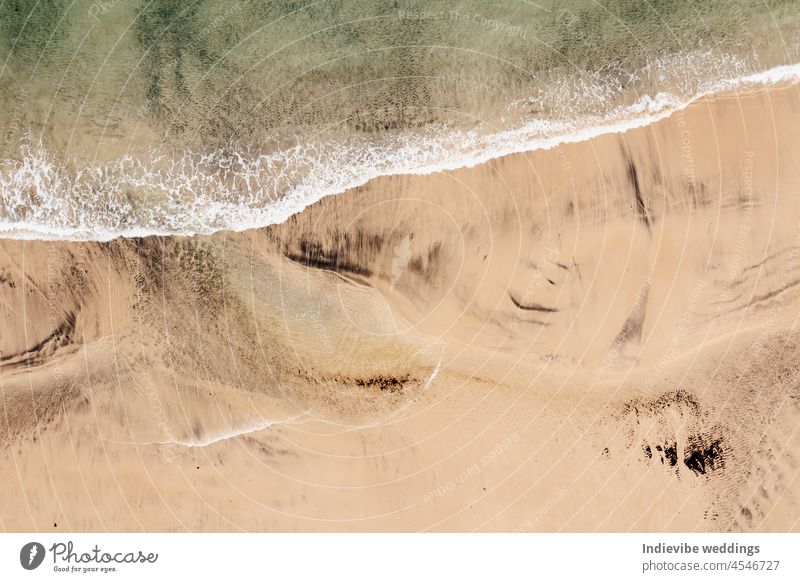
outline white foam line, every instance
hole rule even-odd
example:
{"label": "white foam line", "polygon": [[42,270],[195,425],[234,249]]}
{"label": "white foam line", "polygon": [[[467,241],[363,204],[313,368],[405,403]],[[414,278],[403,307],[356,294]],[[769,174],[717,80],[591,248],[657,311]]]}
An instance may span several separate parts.
{"label": "white foam line", "polygon": [[[449,161],[444,161],[408,169],[395,174],[423,175],[472,167],[513,154],[552,149],[561,145],[584,142],[602,135],[625,133],[631,130],[652,124],[688,107],[704,97],[725,92],[748,85],[768,85],[800,81],[800,63],[779,67],[733,80],[722,82],[719,87],[702,92],[675,105],[659,107],[658,101],[667,102],[673,96],[660,93],[654,98],[647,96],[625,110],[635,110],[650,103],[659,112],[641,117],[611,122],[603,123],[569,133],[559,134],[529,142],[523,141],[482,154],[476,153]],[[531,126],[539,121],[524,125],[518,129],[500,132],[494,136],[512,136],[531,132]],[[349,189],[363,185],[366,181],[347,187]]]}
{"label": "white foam line", "polygon": [[300,415],[281,420],[273,420],[256,423],[240,430],[235,430],[212,437],[193,441],[173,439],[162,441],[134,442],[129,442],[106,439],[110,442],[133,446],[153,446],[157,445],[164,446],[175,445],[190,448],[203,448],[224,441],[236,438],[265,430],[276,425],[289,424],[305,415]]}
{"label": "white foam line", "polygon": [[[334,145],[309,145],[310,154],[301,145],[265,162],[266,172],[277,171],[276,179],[285,179],[283,163],[309,164],[309,174],[289,188],[289,193],[274,200],[263,200],[264,192],[257,192],[256,199],[213,200],[204,192],[197,193],[190,207],[180,197],[196,183],[214,186],[215,174],[183,175],[183,166],[165,187],[169,195],[177,192],[178,199],[165,201],[166,215],[156,217],[181,226],[161,225],[152,216],[146,220],[147,226],[137,225],[131,227],[85,224],[85,214],[79,214],[81,226],[52,224],[55,219],[62,220],[67,211],[80,211],[70,206],[40,209],[33,208],[34,220],[0,220],[0,235],[9,238],[43,240],[57,239],[106,241],[119,237],[141,237],[151,235],[179,235],[190,236],[221,231],[243,231],[281,223],[323,198],[361,186],[377,178],[394,175],[422,175],[473,167],[508,155],[551,149],[562,145],[587,141],[602,135],[624,133],[665,119],[702,98],[752,85],[771,85],[800,80],[800,64],[780,66],[761,72],[719,82],[689,98],[681,98],[665,93],[642,97],[634,105],[619,109],[602,118],[583,120],[581,128],[569,123],[533,120],[517,128],[484,135],[466,131],[447,130],[433,138],[428,134],[404,134],[397,136],[394,142],[366,143],[363,151],[352,144],[342,144],[339,152]],[[22,180],[29,180],[38,193],[43,188],[46,195],[65,187],[46,154],[43,159],[25,160],[20,175]],[[243,178],[248,188],[252,179],[257,183],[263,168],[257,163],[251,167],[239,156],[237,160],[245,164]],[[124,178],[135,185],[137,180],[147,186],[156,174],[140,165],[133,169],[144,173]],[[323,164],[321,177],[314,165],[327,161],[331,167]],[[318,152],[324,150],[330,159],[321,160]],[[330,179],[327,172],[335,171],[342,175]],[[42,165],[46,180],[35,172],[40,171],[38,164]],[[215,159],[210,154],[200,164]],[[352,168],[333,166],[354,163]],[[96,210],[90,206],[82,210],[90,213]],[[197,226],[184,223],[199,220]],[[453,147],[463,147],[462,151],[453,151]],[[131,218],[123,213],[123,222]],[[53,204],[64,204],[60,199]]]}
{"label": "white foam line", "polygon": [[[673,96],[658,93],[654,99],[646,95],[637,104],[625,109],[629,111],[651,106],[659,112],[639,117],[605,123],[543,138],[538,137],[531,141],[520,140],[513,144],[513,137],[537,131],[534,126],[542,124],[539,120],[529,123],[518,129],[500,132],[491,136],[496,140],[512,139],[512,143],[498,146],[494,149],[482,152],[475,152],[448,160],[412,167],[404,167],[391,172],[381,173],[377,172],[338,188],[327,191],[314,198],[286,208],[273,224],[280,224],[325,197],[342,193],[348,190],[362,186],[377,178],[394,175],[424,175],[473,167],[510,155],[552,149],[561,145],[585,142],[602,135],[626,133],[631,130],[646,126],[666,118],[703,98],[749,85],[771,85],[786,82],[796,82],[800,80],[800,63],[778,67],[762,72],[723,82],[719,86],[702,92],[675,105],[659,107],[659,102],[668,103]],[[241,231],[268,226],[267,224],[248,224],[233,231]]]}

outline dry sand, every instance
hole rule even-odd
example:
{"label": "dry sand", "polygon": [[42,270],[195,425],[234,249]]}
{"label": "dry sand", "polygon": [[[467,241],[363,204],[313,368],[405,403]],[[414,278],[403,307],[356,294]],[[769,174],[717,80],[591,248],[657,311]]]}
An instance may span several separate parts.
{"label": "dry sand", "polygon": [[342,531],[539,531],[800,530],[800,383],[796,366],[800,244],[800,114],[797,85],[707,98],[653,125],[558,148],[506,157],[477,167],[425,176],[392,176],[317,203],[280,227],[200,238],[153,238],[96,243],[0,241],[0,387],[2,394],[0,434],[0,529],[55,531]]}

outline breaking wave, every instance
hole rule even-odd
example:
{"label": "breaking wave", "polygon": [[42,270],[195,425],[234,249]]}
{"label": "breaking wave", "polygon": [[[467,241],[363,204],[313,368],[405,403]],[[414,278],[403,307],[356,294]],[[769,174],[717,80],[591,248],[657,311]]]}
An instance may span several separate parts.
{"label": "breaking wave", "polygon": [[[623,132],[664,118],[705,95],[753,86],[800,81],[800,64],[780,66],[754,74],[743,73],[745,66],[733,61],[722,63],[721,70],[738,76],[704,83],[688,82],[684,86],[671,80],[676,92],[658,92],[640,97],[631,104],[605,108],[604,114],[554,115],[546,119],[537,118],[499,129],[485,122],[466,130],[446,123],[379,136],[360,135],[326,140],[297,137],[294,145],[264,153],[271,144],[261,144],[259,148],[238,147],[200,153],[188,150],[174,156],[154,150],[145,158],[129,155],[110,162],[65,163],[31,138],[21,146],[17,158],[0,161],[0,237],[23,239],[109,240],[118,237],[208,234],[223,230],[239,231],[280,223],[319,199],[357,187],[379,176],[399,174],[423,174],[472,166],[509,154],[549,148],[565,143],[587,140],[601,134]],[[587,81],[584,75],[581,85],[571,87],[571,93],[587,95],[598,103],[610,102],[624,87],[610,88],[607,80]],[[554,92],[511,105],[517,109],[554,102]]]}

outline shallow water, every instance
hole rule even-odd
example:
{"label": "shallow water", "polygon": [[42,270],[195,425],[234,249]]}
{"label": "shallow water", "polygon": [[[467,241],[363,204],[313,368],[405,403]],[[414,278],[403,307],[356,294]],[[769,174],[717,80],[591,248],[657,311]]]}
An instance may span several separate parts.
{"label": "shallow water", "polygon": [[[0,8],[0,47],[4,54],[0,92],[4,124],[0,163],[0,234],[28,238],[110,239],[120,235],[207,233],[225,229],[240,230],[279,222],[325,195],[335,194],[380,175],[465,166],[514,151],[535,149],[651,121],[681,107],[700,94],[730,88],[749,75],[799,61],[797,2],[760,2],[617,1],[604,4],[582,0],[562,2],[208,2],[84,0],[74,3],[5,2]],[[766,81],[795,76],[792,68]]]}

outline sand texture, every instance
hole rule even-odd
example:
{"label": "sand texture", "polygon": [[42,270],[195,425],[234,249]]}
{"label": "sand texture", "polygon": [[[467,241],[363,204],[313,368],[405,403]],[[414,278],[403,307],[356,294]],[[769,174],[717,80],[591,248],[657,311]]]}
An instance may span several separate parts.
{"label": "sand texture", "polygon": [[431,174],[387,176],[315,204],[279,226],[203,237],[154,237],[83,243],[0,240],[0,529],[7,531],[792,531],[800,529],[800,375],[800,341],[795,326],[800,306],[800,96],[796,85],[706,97],[666,119],[628,132],[494,160],[475,167]]}

